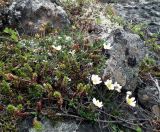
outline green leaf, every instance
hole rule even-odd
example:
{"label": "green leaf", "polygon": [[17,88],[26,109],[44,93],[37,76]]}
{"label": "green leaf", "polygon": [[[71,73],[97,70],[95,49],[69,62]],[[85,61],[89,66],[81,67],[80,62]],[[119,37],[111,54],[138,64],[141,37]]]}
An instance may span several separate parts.
{"label": "green leaf", "polygon": [[4,31],[4,33],[6,33],[10,35],[10,38],[16,42],[18,42],[18,33],[10,28],[5,28]]}
{"label": "green leaf", "polygon": [[136,132],[142,132],[142,129],[138,126],[136,130]]}

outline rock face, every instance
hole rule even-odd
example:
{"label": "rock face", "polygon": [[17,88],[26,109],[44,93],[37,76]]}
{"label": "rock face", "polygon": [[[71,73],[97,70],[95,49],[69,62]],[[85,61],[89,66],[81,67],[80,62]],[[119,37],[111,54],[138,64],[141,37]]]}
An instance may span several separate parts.
{"label": "rock face", "polygon": [[[52,120],[47,119],[42,117],[41,123],[42,123],[43,130],[41,131],[46,132],[87,132],[85,131],[90,132],[101,132],[99,131],[105,132],[109,130],[106,128],[102,128],[100,129],[98,125],[99,124],[93,124],[85,122],[80,123],[80,124],[77,122],[73,120],[69,119],[61,121],[55,121],[55,122]],[[31,117],[27,117],[29,118],[24,120],[20,123],[20,127],[19,131],[22,132],[36,132],[35,128],[33,128],[32,123],[33,117],[31,121]]]}
{"label": "rock face", "polygon": [[107,42],[111,43],[113,46],[113,48],[106,53],[110,57],[107,63],[107,67],[105,70],[104,76],[105,75],[110,76],[112,79],[116,81],[123,86],[126,90],[130,90],[133,91],[135,90],[137,85],[138,79],[139,66],[141,61],[144,57],[145,55],[146,49],[143,42],[138,35],[127,32],[121,29],[116,29],[112,34],[107,40]]}
{"label": "rock face", "polygon": [[158,0],[129,0],[131,1],[126,0],[125,2],[118,1],[114,6],[117,11],[119,15],[126,19],[128,21],[132,23],[143,23],[147,24],[148,29],[150,33],[158,33],[160,30],[160,1]]}
{"label": "rock face", "polygon": [[54,3],[49,0],[17,0],[10,5],[8,13],[9,17],[9,24],[12,26],[17,28],[20,32],[21,33],[30,34],[34,34],[38,32],[42,32],[44,33],[46,27],[55,28],[62,28],[70,24],[70,22],[68,18],[66,13],[61,6],[59,6],[55,3]]}

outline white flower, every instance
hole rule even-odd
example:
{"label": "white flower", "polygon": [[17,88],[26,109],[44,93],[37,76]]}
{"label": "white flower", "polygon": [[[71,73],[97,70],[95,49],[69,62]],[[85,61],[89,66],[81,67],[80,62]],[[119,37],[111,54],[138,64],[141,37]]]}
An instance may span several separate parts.
{"label": "white flower", "polygon": [[58,36],[59,41],[61,39],[63,38],[60,36]]}
{"label": "white flower", "polygon": [[47,62],[47,60],[42,60],[43,62]]}
{"label": "white flower", "polygon": [[93,62],[91,62],[87,64],[89,65],[87,66],[91,66],[92,67],[93,66]]}
{"label": "white flower", "polygon": [[126,97],[126,101],[130,106],[135,107],[136,105],[135,97],[128,97],[132,95],[133,94],[129,91],[128,90]]}
{"label": "white flower", "polygon": [[132,95],[132,92],[130,91],[125,92],[128,94],[126,95]]}
{"label": "white flower", "polygon": [[67,78],[70,83],[71,79],[68,77],[69,78]]}
{"label": "white flower", "polygon": [[52,53],[49,52],[48,55],[51,56],[52,56]]}
{"label": "white flower", "polygon": [[97,101],[94,97],[93,100],[92,100],[94,105],[100,108],[103,106],[103,103],[98,100]]}
{"label": "white flower", "polygon": [[114,90],[114,83],[113,85],[112,80],[108,80],[105,82],[104,83],[107,87],[109,90]]}
{"label": "white flower", "polygon": [[106,44],[105,42],[103,45],[104,50],[105,49],[110,50],[112,48],[111,43]]}
{"label": "white flower", "polygon": [[108,65],[109,60],[108,59],[105,63],[105,65]]}
{"label": "white flower", "polygon": [[73,50],[69,52],[73,57],[75,54],[75,50]]}
{"label": "white flower", "polygon": [[65,39],[67,41],[71,41],[73,39],[69,36],[66,36]]}
{"label": "white flower", "polygon": [[58,51],[60,51],[61,50],[62,46],[58,45],[60,46],[56,46],[52,45],[52,49],[53,48]]}
{"label": "white flower", "polygon": [[94,75],[94,73],[91,77],[91,79],[94,85],[99,84],[102,82],[100,77],[98,75]]}
{"label": "white flower", "polygon": [[119,92],[121,92],[122,86],[116,82],[114,84],[114,89]]}

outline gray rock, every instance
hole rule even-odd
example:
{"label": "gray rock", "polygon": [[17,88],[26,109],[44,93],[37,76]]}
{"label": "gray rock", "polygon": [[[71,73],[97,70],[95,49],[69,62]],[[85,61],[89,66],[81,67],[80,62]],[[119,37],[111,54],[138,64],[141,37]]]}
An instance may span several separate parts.
{"label": "gray rock", "polygon": [[[76,122],[72,121],[74,122],[68,122],[70,121],[66,122],[59,122],[53,126],[52,123],[48,120],[46,120],[44,121],[42,127],[43,125],[43,132],[76,132],[77,128],[78,130],[78,124],[77,126]],[[32,128],[28,131],[31,132],[37,132],[33,129],[35,128]]]}
{"label": "gray rock", "polygon": [[[78,124],[76,124],[76,121],[70,120],[71,119],[65,120],[57,120],[49,119],[43,116],[44,117],[40,116],[40,120],[41,118],[40,122],[42,123],[42,131],[45,132],[75,132],[78,128]],[[23,132],[37,132],[33,126],[33,121],[34,117],[33,116],[30,116],[26,117],[27,118],[21,120],[18,124],[18,131]]]}
{"label": "gray rock", "polygon": [[70,22],[68,18],[66,13],[61,6],[59,6],[55,3],[53,3],[49,0],[16,0],[10,5],[8,13],[9,15],[9,19],[10,25],[17,28],[21,33],[30,34],[34,34],[38,32],[43,33],[45,32],[45,28],[49,26],[51,28],[63,28],[68,25],[70,24]]}
{"label": "gray rock", "polygon": [[147,49],[145,47],[143,42],[138,35],[127,32],[123,30],[118,29],[114,31],[114,32],[107,40],[107,42],[112,43],[113,47],[111,50],[107,51],[106,51],[109,55],[110,57],[107,63],[107,67],[104,72],[104,75],[110,76],[112,79],[116,81],[121,85],[127,90],[135,91],[138,81],[138,78],[139,66],[146,53]]}
{"label": "gray rock", "polygon": [[118,14],[127,21],[134,24],[143,23],[147,25],[147,30],[152,33],[159,33],[160,29],[160,1],[158,0],[128,0],[130,1],[126,0],[125,2],[121,2],[121,0],[120,0],[113,4],[113,5],[117,11]]}
{"label": "gray rock", "polygon": [[[42,131],[45,132],[87,132],[85,131],[90,132],[105,132],[109,130],[106,128],[100,128],[98,124],[95,123],[95,124],[85,122],[81,122],[81,123],[77,121],[68,119],[69,120],[64,120],[58,121],[51,119],[47,119],[45,118],[41,120],[42,126]],[[21,132],[23,131],[36,132],[35,128],[32,125],[32,121],[28,120],[25,120],[21,122],[21,125],[19,125],[20,127],[19,131]]]}
{"label": "gray rock", "polygon": [[[59,122],[52,130],[51,128],[52,132],[76,132],[76,131],[78,128],[77,124],[75,123],[77,122]],[[49,132],[49,131],[48,130],[48,132]],[[50,132],[51,132],[51,131],[50,130]]]}

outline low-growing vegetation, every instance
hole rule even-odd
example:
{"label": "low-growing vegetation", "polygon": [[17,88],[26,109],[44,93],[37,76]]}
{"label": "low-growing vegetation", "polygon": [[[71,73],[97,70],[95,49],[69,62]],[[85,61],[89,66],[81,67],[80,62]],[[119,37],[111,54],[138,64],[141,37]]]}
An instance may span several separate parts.
{"label": "low-growing vegetation", "polygon": [[[94,42],[87,40],[84,35],[77,31],[72,32],[73,29],[67,29],[67,31],[51,34],[42,38],[37,35],[28,39],[13,37],[12,33],[16,34],[11,28],[8,39],[4,39],[1,43],[0,64],[0,87],[1,85],[0,93],[3,109],[5,114],[15,117],[23,118],[29,115],[35,115],[36,118],[39,114],[48,115],[50,111],[55,112],[58,110],[63,113],[72,114],[85,120],[98,121],[102,120],[104,112],[107,111],[115,116],[120,116],[119,108],[125,100],[124,95],[120,93],[122,87],[116,82],[112,82],[109,77],[102,77],[104,68],[106,67],[107,56],[105,55],[112,47],[102,40],[98,40]],[[127,94],[126,100],[128,104],[134,107],[136,103],[134,99],[129,97],[131,95]],[[116,101],[118,98],[120,98],[118,102]],[[110,115],[105,115],[111,118]],[[40,127],[38,122],[38,129]]]}
{"label": "low-growing vegetation", "polygon": [[[103,14],[96,14],[96,9],[85,14],[83,8],[84,6],[94,1],[79,0],[75,3],[67,0],[64,3],[69,15],[70,19],[74,23],[70,26],[63,30],[46,28],[50,30],[47,35],[44,28],[44,32],[35,34],[31,36],[19,36],[18,32],[10,28],[5,28],[5,30],[0,33],[0,81],[0,130],[5,132],[10,131],[18,131],[18,126],[21,120],[29,116],[33,116],[32,125],[34,131],[43,131],[43,124],[39,118],[41,116],[58,119],[59,117],[70,118],[75,118],[81,121],[89,121],[93,123],[104,124],[113,131],[127,130],[140,132],[146,127],[142,125],[151,121],[144,119],[137,119],[125,120],[124,118],[126,115],[123,110],[125,108],[133,112],[134,108],[138,108],[137,101],[132,92],[124,90],[123,87],[109,76],[104,75],[104,69],[107,67],[108,53],[112,48],[111,44],[106,40],[98,38],[91,41],[87,34],[91,32],[91,26],[103,24],[107,17],[118,26],[121,25],[127,25],[131,31],[145,38],[145,34],[142,30],[143,25],[130,25],[122,20],[120,16],[119,18],[110,4],[104,10]],[[141,65],[141,75],[146,72],[150,72],[156,76],[160,76],[158,72],[152,67],[156,68],[156,63],[154,59],[146,56]],[[155,52],[159,51],[159,47],[156,43],[156,39],[152,38],[150,39],[145,39],[146,45],[150,45]],[[82,15],[86,17],[78,17]],[[101,18],[98,16],[104,16]]]}

